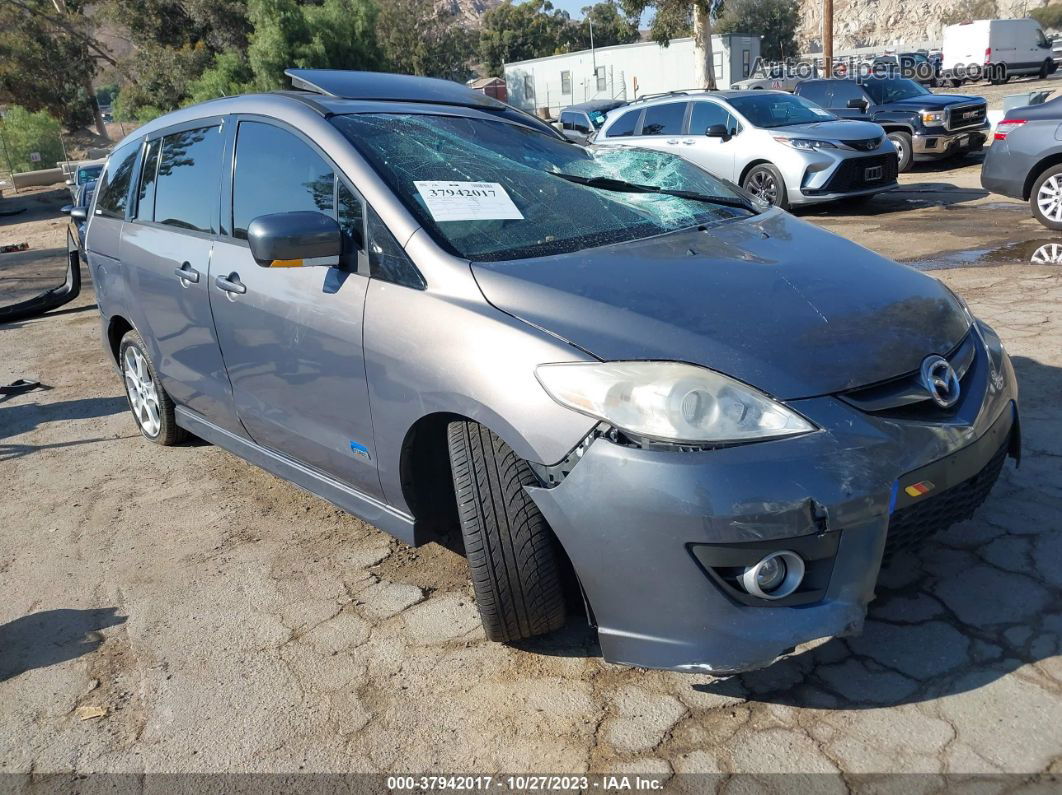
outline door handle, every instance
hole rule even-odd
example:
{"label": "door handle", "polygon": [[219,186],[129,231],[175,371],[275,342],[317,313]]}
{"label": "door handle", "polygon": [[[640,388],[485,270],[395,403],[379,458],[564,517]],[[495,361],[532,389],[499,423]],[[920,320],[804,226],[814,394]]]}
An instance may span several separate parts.
{"label": "door handle", "polygon": [[682,142],[685,145],[693,145],[695,144],[695,140],[693,139],[683,139]]}
{"label": "door handle", "polygon": [[674,145],[679,143],[679,139],[667,139],[665,142],[670,145]]}
{"label": "door handle", "polygon": [[215,284],[217,288],[229,294],[230,298],[234,295],[245,294],[247,289],[245,285],[240,281],[237,273],[233,272],[226,276],[218,276],[215,280]]}
{"label": "door handle", "polygon": [[178,277],[181,282],[182,286],[187,287],[189,283],[198,283],[200,279],[200,274],[197,270],[192,269],[189,262],[183,262],[181,267],[174,269],[174,274]]}

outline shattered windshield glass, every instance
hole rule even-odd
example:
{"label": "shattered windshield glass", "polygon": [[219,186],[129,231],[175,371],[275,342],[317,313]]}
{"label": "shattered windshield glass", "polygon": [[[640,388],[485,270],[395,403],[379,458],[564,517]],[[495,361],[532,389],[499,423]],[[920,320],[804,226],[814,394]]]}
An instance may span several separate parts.
{"label": "shattered windshield glass", "polygon": [[[756,212],[740,192],[673,154],[629,148],[594,151],[556,140],[518,125],[469,117],[420,114],[358,114],[336,117],[332,121],[361,152],[399,198],[440,244],[456,255],[476,261],[499,261],[571,252],[749,216]],[[656,190],[682,192],[681,197]]]}

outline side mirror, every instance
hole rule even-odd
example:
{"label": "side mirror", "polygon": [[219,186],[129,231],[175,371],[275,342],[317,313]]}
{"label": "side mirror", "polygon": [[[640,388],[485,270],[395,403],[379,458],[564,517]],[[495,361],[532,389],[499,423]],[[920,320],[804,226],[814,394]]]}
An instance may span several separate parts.
{"label": "side mirror", "polygon": [[87,219],[88,215],[87,207],[71,207],[69,214],[71,218],[76,221],[83,221]]}
{"label": "side mirror", "polygon": [[69,215],[74,208],[74,205],[68,204],[63,206],[60,210],[63,214],[67,214]]}
{"label": "side mirror", "polygon": [[[261,267],[301,267],[308,264],[337,265],[342,249],[342,235],[336,220],[316,211],[295,211],[259,216],[248,224],[247,237],[252,255]],[[305,261],[322,259],[330,261],[311,263]]]}
{"label": "side mirror", "polygon": [[867,106],[866,100],[862,99],[850,99],[847,104],[847,109],[852,109],[865,110]]}
{"label": "side mirror", "polygon": [[708,127],[705,133],[706,137],[719,138],[726,142],[732,137],[726,126],[722,124],[713,124]]}

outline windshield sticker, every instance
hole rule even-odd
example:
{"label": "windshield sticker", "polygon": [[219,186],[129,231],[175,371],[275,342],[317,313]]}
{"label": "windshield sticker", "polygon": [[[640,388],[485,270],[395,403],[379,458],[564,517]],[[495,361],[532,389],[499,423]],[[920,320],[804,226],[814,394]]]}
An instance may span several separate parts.
{"label": "windshield sticker", "polygon": [[523,215],[513,202],[503,186],[496,182],[430,181],[417,180],[413,183],[435,221],[462,221],[524,219]]}

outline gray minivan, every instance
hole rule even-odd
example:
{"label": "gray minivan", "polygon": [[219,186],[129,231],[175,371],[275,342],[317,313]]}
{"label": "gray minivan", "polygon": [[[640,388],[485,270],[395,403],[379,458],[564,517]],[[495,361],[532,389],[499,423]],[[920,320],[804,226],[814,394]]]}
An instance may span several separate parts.
{"label": "gray minivan", "polygon": [[805,640],[859,631],[882,561],[972,511],[989,492],[1007,456],[1018,454],[1017,381],[999,338],[941,283],[750,198],[673,154],[635,149],[592,151],[566,142],[541,122],[456,84],[394,75],[292,70],[294,91],[220,99],[173,112],[137,129],[109,157],[89,216],[86,245],[106,343],[143,436],[160,445],[176,444],[188,433],[215,443],[415,545],[460,532],[487,638],[510,642],[560,628],[570,607],[585,609],[608,661],[716,673],[758,668]]}

